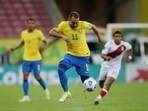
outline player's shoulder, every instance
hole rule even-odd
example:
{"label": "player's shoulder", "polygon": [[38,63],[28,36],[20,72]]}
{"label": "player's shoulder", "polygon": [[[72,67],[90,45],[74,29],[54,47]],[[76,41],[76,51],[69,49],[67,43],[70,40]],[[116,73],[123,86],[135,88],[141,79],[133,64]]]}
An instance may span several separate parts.
{"label": "player's shoulder", "polygon": [[120,42],[124,45],[130,45],[130,43],[126,41],[122,41]]}
{"label": "player's shoulder", "polygon": [[58,24],[59,25],[55,27],[65,27],[69,26],[69,25],[68,21],[62,21]]}
{"label": "player's shoulder", "polygon": [[90,22],[86,21],[79,21],[79,24],[83,25],[84,24],[90,24]]}
{"label": "player's shoulder", "polygon": [[36,29],[33,30],[36,32],[43,32],[41,30],[36,28]]}
{"label": "player's shoulder", "polygon": [[124,45],[127,49],[131,49],[132,47],[132,46],[129,42],[123,41],[122,40],[122,45]]}
{"label": "player's shoulder", "polygon": [[85,21],[79,21],[79,26],[85,29],[90,29],[88,30],[92,29],[92,25],[93,27],[92,23]]}
{"label": "player's shoulder", "polygon": [[114,44],[114,40],[110,40],[105,43],[105,47],[108,48],[112,47]]}
{"label": "player's shoulder", "polygon": [[21,30],[21,34],[24,34],[28,32],[28,30],[26,29],[22,31]]}
{"label": "player's shoulder", "polygon": [[106,45],[110,45],[114,44],[114,40],[110,40],[106,42]]}
{"label": "player's shoulder", "polygon": [[33,30],[35,31],[31,32],[37,35],[43,34],[42,30],[36,28],[36,29]]}
{"label": "player's shoulder", "polygon": [[60,24],[63,25],[68,25],[68,21],[61,21]]}

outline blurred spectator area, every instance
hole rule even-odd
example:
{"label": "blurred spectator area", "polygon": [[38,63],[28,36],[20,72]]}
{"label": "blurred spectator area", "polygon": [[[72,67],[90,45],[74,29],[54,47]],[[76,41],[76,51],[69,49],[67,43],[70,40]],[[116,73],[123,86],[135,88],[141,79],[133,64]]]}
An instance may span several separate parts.
{"label": "blurred spectator area", "polygon": [[140,8],[139,4],[140,4],[139,0],[72,0],[74,1],[68,0],[0,0],[0,24],[1,22],[0,29],[0,37],[19,37],[20,35],[21,30],[25,28],[25,23],[27,18],[31,17],[35,18],[38,22],[37,21],[38,28],[39,28],[47,35],[49,30],[54,26],[58,24],[59,22],[60,21],[64,19],[67,20],[68,15],[70,11],[77,11],[80,13],[82,21],[83,20],[85,20],[97,25],[97,26],[101,26],[106,27],[107,22],[108,23],[121,23],[138,22],[140,21],[138,15],[137,10],[138,12]]}
{"label": "blurred spectator area", "polygon": [[0,37],[20,37],[20,33],[25,27],[25,25],[26,19],[31,17],[36,19],[37,20],[37,24],[38,28],[39,28],[43,31],[45,35],[47,35],[49,30],[52,26],[52,20],[49,13],[47,13],[46,9],[42,0],[0,0],[0,33]]}

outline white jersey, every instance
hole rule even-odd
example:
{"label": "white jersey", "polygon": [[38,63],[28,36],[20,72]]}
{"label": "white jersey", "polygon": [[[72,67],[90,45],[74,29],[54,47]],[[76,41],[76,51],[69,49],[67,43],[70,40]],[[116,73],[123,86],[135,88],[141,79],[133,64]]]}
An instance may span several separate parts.
{"label": "white jersey", "polygon": [[130,44],[128,42],[120,41],[122,42],[118,45],[115,44],[114,40],[112,40],[108,41],[105,45],[103,51],[102,49],[102,54],[104,54],[113,58],[112,60],[108,61],[104,60],[102,63],[102,66],[108,68],[113,68],[120,69],[121,65],[121,62],[125,51],[130,49],[132,48]]}

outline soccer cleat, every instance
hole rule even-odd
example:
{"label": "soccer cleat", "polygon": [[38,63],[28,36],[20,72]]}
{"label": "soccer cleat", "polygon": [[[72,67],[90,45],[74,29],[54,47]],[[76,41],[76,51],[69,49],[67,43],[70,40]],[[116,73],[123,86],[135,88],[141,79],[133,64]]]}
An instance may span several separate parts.
{"label": "soccer cleat", "polygon": [[70,98],[71,96],[71,94],[68,90],[68,92],[64,92],[64,93],[60,99],[59,98],[59,102],[65,102],[67,98]]}
{"label": "soccer cleat", "polygon": [[20,100],[18,101],[20,102],[30,102],[29,96],[25,96]]}
{"label": "soccer cleat", "polygon": [[48,89],[45,89],[46,100],[47,98],[49,101],[50,97],[50,94]]}
{"label": "soccer cleat", "polygon": [[94,105],[98,105],[99,104],[99,100],[100,99],[96,98],[94,104]]}

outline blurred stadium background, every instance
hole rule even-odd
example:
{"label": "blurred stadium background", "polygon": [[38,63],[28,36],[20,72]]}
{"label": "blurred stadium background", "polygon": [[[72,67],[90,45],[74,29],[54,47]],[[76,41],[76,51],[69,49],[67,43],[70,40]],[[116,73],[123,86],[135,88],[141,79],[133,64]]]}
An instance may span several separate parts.
{"label": "blurred stadium background", "polygon": [[[25,27],[25,22],[28,17],[32,17],[36,19],[38,28],[42,30],[49,41],[50,41],[54,38],[48,36],[48,31],[55,26],[62,20],[67,20],[69,12],[74,10],[79,12],[82,20],[88,21],[98,26],[101,36],[105,37],[105,42],[110,39],[111,39],[111,35],[114,30],[120,30],[124,35],[124,40],[129,41],[133,46],[134,50],[134,54],[132,63],[126,64],[123,60],[123,63],[120,76],[118,77],[117,82],[148,82],[148,23],[148,16],[147,12],[148,8],[147,6],[148,2],[147,0],[71,0],[9,0],[0,0],[0,85],[12,85],[21,84],[22,80],[21,64],[22,60],[22,53],[23,49],[20,49],[12,53],[6,53],[7,49],[14,47],[19,43],[20,39],[20,33]],[[56,70],[58,62],[63,56],[65,52],[65,44],[61,39],[47,49],[42,52],[43,60],[43,67],[41,74],[48,84],[59,84],[58,77],[57,70]],[[102,49],[102,46],[96,42],[96,38],[91,31],[87,33],[87,41],[92,53],[90,61],[91,61],[91,66],[90,68],[91,72],[91,76],[97,79],[100,68],[100,64],[102,60],[100,57],[100,53]],[[67,72],[69,77],[70,83],[75,83],[80,82],[78,76],[74,73],[73,68]],[[30,77],[30,83],[37,84],[32,75]]]}

